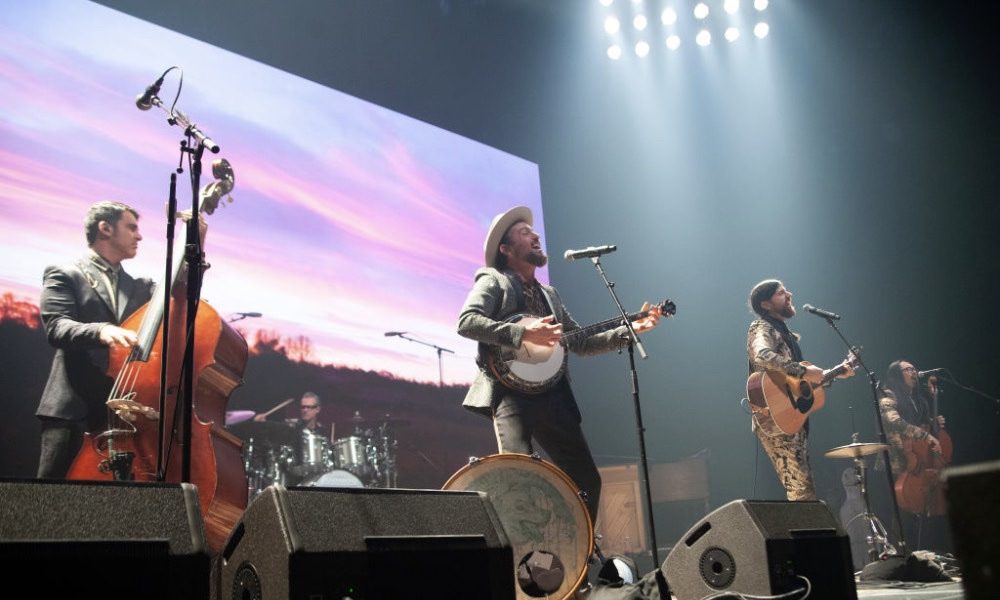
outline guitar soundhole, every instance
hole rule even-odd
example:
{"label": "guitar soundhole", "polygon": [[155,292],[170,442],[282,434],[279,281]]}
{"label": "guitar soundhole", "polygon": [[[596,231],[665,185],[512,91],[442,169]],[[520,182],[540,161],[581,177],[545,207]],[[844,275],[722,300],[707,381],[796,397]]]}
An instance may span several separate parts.
{"label": "guitar soundhole", "polygon": [[801,381],[799,384],[799,398],[795,401],[796,409],[801,413],[807,413],[812,407],[814,402],[812,390],[812,387],[809,382]]}

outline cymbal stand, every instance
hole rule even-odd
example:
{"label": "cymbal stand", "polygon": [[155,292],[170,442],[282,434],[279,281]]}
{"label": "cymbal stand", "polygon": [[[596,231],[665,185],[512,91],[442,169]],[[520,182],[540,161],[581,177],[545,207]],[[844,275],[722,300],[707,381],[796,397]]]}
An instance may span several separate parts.
{"label": "cymbal stand", "polygon": [[[846,531],[856,519],[864,519],[867,525],[866,541],[869,548],[866,562],[871,563],[889,556],[898,554],[895,548],[888,540],[888,533],[881,522],[872,510],[867,484],[867,469],[864,456],[856,456],[853,458],[855,475],[860,489],[861,496],[864,502],[865,512],[854,516],[843,526]],[[857,433],[851,435],[856,443],[858,437]]]}

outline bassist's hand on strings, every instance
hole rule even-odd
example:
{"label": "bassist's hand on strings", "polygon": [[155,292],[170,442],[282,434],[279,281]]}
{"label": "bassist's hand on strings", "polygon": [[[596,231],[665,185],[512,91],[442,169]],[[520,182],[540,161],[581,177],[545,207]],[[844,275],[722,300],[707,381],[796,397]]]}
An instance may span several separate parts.
{"label": "bassist's hand on strings", "polygon": [[525,326],[525,330],[521,341],[539,345],[554,346],[559,342],[562,336],[562,323],[552,323],[554,317],[550,315]]}
{"label": "bassist's hand on strings", "polygon": [[99,337],[101,343],[110,347],[119,346],[126,348],[130,348],[136,345],[138,341],[137,334],[133,331],[110,324],[107,324],[100,330]]}
{"label": "bassist's hand on strings", "polygon": [[929,450],[934,454],[940,456],[942,453],[942,449],[939,440],[935,436],[928,434],[926,439],[928,446]]}

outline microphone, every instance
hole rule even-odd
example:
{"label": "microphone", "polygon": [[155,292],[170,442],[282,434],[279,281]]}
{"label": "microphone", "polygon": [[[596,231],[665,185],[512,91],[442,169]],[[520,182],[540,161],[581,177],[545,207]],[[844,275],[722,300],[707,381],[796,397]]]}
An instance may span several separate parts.
{"label": "microphone", "polygon": [[616,245],[605,245],[601,246],[593,246],[577,250],[567,250],[564,254],[564,258],[567,260],[574,260],[584,258],[596,257],[616,251]]}
{"label": "microphone", "polygon": [[947,370],[948,369],[942,368],[937,368],[924,371],[920,371],[917,373],[918,377],[922,379],[931,376],[936,375]]}
{"label": "microphone", "polygon": [[400,336],[407,333],[408,332],[402,331],[387,331],[389,332],[385,332],[384,336],[389,337],[396,336]]}
{"label": "microphone", "polygon": [[154,83],[147,87],[143,93],[136,96],[136,105],[139,110],[146,111],[150,109],[153,105],[153,98],[156,97],[159,92],[165,76],[165,75],[157,79]]}
{"label": "microphone", "polygon": [[831,320],[840,320],[841,316],[832,312],[815,307],[809,304],[804,304],[803,307],[806,310],[811,313],[822,317]]}

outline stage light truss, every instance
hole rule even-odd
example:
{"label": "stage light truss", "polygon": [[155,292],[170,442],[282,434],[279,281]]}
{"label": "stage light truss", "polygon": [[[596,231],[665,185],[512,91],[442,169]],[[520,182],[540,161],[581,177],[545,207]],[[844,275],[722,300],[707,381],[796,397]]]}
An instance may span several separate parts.
{"label": "stage light truss", "polygon": [[768,0],[596,0],[600,5],[599,15],[606,42],[606,54],[612,61],[627,58],[644,58],[660,54],[668,54],[688,47],[705,48],[715,44],[737,44],[758,43],[766,38],[770,30],[769,15],[773,8]]}

